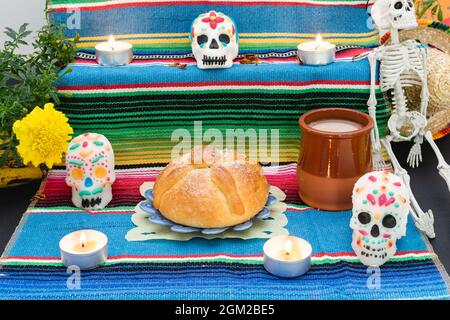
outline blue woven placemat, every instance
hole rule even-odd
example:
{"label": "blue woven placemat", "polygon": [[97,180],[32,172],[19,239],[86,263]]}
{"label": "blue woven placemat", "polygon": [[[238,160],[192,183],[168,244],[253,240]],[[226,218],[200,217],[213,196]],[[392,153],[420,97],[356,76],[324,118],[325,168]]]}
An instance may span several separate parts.
{"label": "blue woven placemat", "polygon": [[[396,256],[379,270],[379,285],[372,285],[374,272],[361,264],[351,249],[351,230],[348,226],[351,212],[331,212],[319,211],[299,205],[295,193],[295,164],[275,168],[265,169],[270,185],[276,185],[288,195],[287,228],[291,234],[308,240],[313,246],[312,268],[307,274],[299,278],[287,280],[278,278],[267,273],[262,264],[262,247],[265,239],[219,239],[209,240],[196,238],[189,241],[156,240],[140,242],[128,242],[124,236],[132,226],[130,217],[136,204],[140,201],[139,186],[145,181],[153,180],[159,171],[147,168],[118,170],[117,181],[114,185],[114,200],[106,210],[87,213],[70,206],[70,190],[64,183],[64,171],[52,171],[39,192],[46,197],[28,209],[2,257],[2,266],[0,270],[0,299],[249,299],[449,299],[448,276],[434,253],[410,220],[408,224],[407,236],[398,241],[398,251]],[[70,275],[61,263],[59,256],[58,242],[62,236],[72,231],[85,228],[96,229],[105,233],[109,239],[109,258],[107,264],[95,270],[81,272],[80,289],[72,289],[66,285]]]}

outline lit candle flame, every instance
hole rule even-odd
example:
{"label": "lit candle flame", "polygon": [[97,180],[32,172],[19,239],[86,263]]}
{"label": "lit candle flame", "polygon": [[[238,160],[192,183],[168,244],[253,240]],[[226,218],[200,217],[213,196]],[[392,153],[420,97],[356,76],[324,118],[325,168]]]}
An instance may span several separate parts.
{"label": "lit candle flame", "polygon": [[284,250],[287,255],[290,255],[292,251],[292,240],[288,238],[284,246]]}
{"label": "lit candle flame", "polygon": [[315,49],[316,51],[319,50],[320,47],[322,42],[322,38],[321,34],[317,34],[316,41],[316,45]]}
{"label": "lit candle flame", "polygon": [[82,248],[84,248],[87,240],[87,237],[85,232],[81,232],[79,242],[80,240],[80,244]]}
{"label": "lit candle flame", "polygon": [[110,35],[108,42],[108,45],[112,48],[110,49],[114,50],[115,40],[113,35]]}
{"label": "lit candle flame", "polygon": [[322,38],[321,34],[317,34],[316,41],[317,43],[321,43],[322,42]]}

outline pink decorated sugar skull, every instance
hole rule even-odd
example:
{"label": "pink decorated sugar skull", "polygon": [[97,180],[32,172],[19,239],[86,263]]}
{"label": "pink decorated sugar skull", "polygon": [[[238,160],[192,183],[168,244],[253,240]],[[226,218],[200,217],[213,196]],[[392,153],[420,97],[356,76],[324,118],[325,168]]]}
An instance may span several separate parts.
{"label": "pink decorated sugar skull", "polygon": [[371,15],[375,23],[379,28],[383,30],[397,29],[410,29],[418,27],[417,20],[415,14],[415,10],[413,0],[376,0],[371,10]]}
{"label": "pink decorated sugar skull", "polygon": [[112,147],[110,143],[106,137],[100,134],[92,133],[86,133],[76,137],[69,143],[69,147],[66,156],[66,167],[67,169],[66,182],[68,186],[72,187],[72,201],[75,206],[81,208],[88,210],[104,208],[112,199],[112,190],[111,186],[115,181],[116,178],[114,168],[114,155]]}
{"label": "pink decorated sugar skull", "polygon": [[190,35],[192,50],[198,66],[201,69],[207,69],[228,68],[233,65],[233,60],[238,56],[238,37],[235,25],[232,19],[220,12],[211,11],[200,15],[193,22]]}
{"label": "pink decorated sugar skull", "polygon": [[350,226],[353,231],[352,248],[360,259],[363,264],[370,266],[380,266],[390,259],[396,253],[396,241],[406,234],[407,217],[410,209],[408,190],[400,178],[393,174],[386,171],[369,172],[361,177],[355,184],[352,197],[353,205],[353,214],[350,222]]}

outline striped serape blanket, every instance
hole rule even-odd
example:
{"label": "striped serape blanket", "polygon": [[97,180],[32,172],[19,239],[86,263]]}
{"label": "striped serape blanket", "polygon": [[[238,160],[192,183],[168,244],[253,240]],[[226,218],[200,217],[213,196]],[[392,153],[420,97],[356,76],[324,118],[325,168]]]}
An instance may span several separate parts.
{"label": "striped serape blanket", "polygon": [[[76,134],[94,132],[106,135],[115,148],[117,164],[124,165],[162,164],[170,161],[170,152],[177,142],[171,135],[177,128],[194,134],[194,121],[201,120],[202,130],[253,130],[278,130],[279,153],[258,159],[265,162],[292,162],[298,159],[300,132],[297,121],[304,112],[323,107],[339,107],[367,111],[370,75],[367,59],[352,63],[349,53],[339,53],[337,63],[325,67],[297,66],[296,49],[299,43],[312,40],[319,33],[328,41],[338,45],[366,50],[378,44],[378,32],[370,22],[366,0],[185,0],[51,0],[48,4],[49,19],[56,24],[65,24],[67,37],[81,36],[78,46],[80,59],[70,66],[73,71],[64,77],[58,85],[61,101],[58,108],[66,114]],[[260,59],[260,64],[243,64],[241,59],[237,59],[233,68],[225,70],[198,70],[192,57],[188,34],[193,20],[200,14],[210,10],[222,12],[233,18],[238,30],[240,55],[257,54]],[[129,66],[113,68],[99,66],[93,59],[93,51],[96,44],[107,39],[111,33],[116,39],[132,42],[135,59]],[[390,109],[382,93],[377,90],[377,118],[382,135],[385,131]]]}
{"label": "striped serape blanket", "polygon": [[[448,275],[433,252],[427,240],[423,238],[410,218],[407,229],[407,236],[398,241],[398,250],[396,256],[378,270],[369,269],[361,264],[351,249],[350,211],[338,212],[318,211],[300,204],[296,194],[295,163],[264,168],[269,183],[282,189],[287,195],[287,228],[291,234],[308,240],[313,246],[312,269],[300,278],[287,280],[278,278],[267,273],[262,264],[262,247],[265,239],[219,239],[209,240],[198,238],[187,241],[155,240],[140,242],[128,242],[124,236],[133,226],[131,218],[135,205],[142,199],[139,193],[139,187],[143,182],[154,181],[161,167],[122,168],[117,171],[117,180],[113,187],[114,198],[107,209],[88,213],[71,206],[70,190],[64,183],[65,170],[52,170],[42,185],[39,200],[28,209],[2,257],[0,271],[0,298],[7,299],[235,299],[450,299]],[[71,273],[67,273],[60,260],[58,244],[61,237],[70,232],[85,228],[95,229],[106,233],[109,239],[109,259],[105,265],[94,270],[82,272],[78,289],[67,285]]]}
{"label": "striped serape blanket", "polygon": [[271,51],[283,52],[297,48],[298,44],[315,38],[317,33],[321,33],[329,41],[339,45],[355,45],[367,47],[377,46],[378,40],[378,31],[368,16],[367,0],[189,0],[49,0],[48,11],[51,21],[56,24],[60,23],[66,25],[66,34],[70,37],[80,34],[79,50],[92,52],[96,43],[106,40],[111,33],[118,39],[125,40],[133,44],[135,52],[142,54],[183,54],[191,52],[190,46],[189,33],[193,20],[200,14],[213,10],[224,13],[234,19],[239,35],[240,53],[259,53]]}
{"label": "striped serape blanket", "polygon": [[[115,151],[117,163],[123,165],[160,164],[170,162],[172,149],[179,141],[171,135],[176,130],[187,130],[191,136],[195,135],[194,122],[200,120],[202,133],[209,129],[218,130],[225,136],[227,130],[267,130],[269,140],[276,134],[279,140],[279,153],[274,157],[270,154],[259,161],[271,162],[275,158],[281,162],[297,161],[300,141],[299,117],[305,112],[319,108],[332,107],[347,108],[367,112],[370,83],[369,65],[367,59],[352,62],[350,58],[366,49],[351,49],[339,53],[335,63],[324,67],[299,66],[295,56],[276,54],[263,57],[258,65],[236,63],[231,69],[201,70],[196,67],[192,58],[168,60],[149,55],[146,60],[138,59],[128,66],[114,68],[101,66],[88,59],[80,59],[70,66],[74,70],[65,76],[58,86],[61,102],[58,108],[67,115],[76,135],[86,132],[94,132],[105,135],[111,142]],[[380,132],[384,134],[390,109],[382,93],[377,89],[377,120]],[[187,64],[184,70],[173,66],[177,63]]]}

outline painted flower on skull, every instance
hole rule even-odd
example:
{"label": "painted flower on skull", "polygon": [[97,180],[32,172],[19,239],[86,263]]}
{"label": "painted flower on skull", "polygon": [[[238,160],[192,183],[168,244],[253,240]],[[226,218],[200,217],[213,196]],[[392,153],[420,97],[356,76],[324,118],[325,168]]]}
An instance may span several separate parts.
{"label": "painted flower on skull", "polygon": [[217,24],[224,22],[226,20],[222,17],[218,16],[217,15],[215,11],[210,11],[208,17],[202,19],[201,21],[207,23],[209,23],[211,28],[216,30]]}

